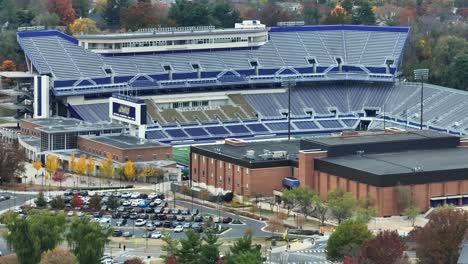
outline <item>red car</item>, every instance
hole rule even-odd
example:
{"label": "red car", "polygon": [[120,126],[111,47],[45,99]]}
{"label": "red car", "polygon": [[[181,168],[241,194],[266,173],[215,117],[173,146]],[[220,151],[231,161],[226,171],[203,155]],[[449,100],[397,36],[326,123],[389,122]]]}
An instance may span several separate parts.
{"label": "red car", "polygon": [[224,217],[223,219],[223,223],[228,223],[232,222],[232,218],[230,217]]}

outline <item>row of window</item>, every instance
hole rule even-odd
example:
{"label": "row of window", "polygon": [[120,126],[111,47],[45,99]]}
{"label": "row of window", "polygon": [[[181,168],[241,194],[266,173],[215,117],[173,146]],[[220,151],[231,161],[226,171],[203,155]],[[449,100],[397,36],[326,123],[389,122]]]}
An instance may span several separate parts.
{"label": "row of window", "polygon": [[[227,179],[227,184],[231,185],[231,179],[229,176]],[[219,176],[219,182],[223,182],[223,176]],[[206,176],[205,175],[205,171],[202,171],[202,177]],[[213,173],[211,173],[211,176],[210,176],[213,181],[214,178]],[[236,184],[237,188],[240,188],[240,183],[238,183]],[[197,172],[197,170],[195,167],[194,169],[194,174],[198,173]],[[247,190],[249,187],[248,182],[245,187]]]}
{"label": "row of window", "polygon": [[174,102],[172,105],[173,108],[182,108],[191,107],[208,106],[209,104],[209,102],[207,101],[190,101],[185,102]]}
{"label": "row of window", "polygon": [[[106,151],[103,151],[89,147],[88,150],[89,153],[91,153],[105,157],[107,155]],[[136,158],[136,162],[140,162],[143,161],[142,156],[143,155],[137,155]],[[112,159],[116,161],[119,161],[119,156],[114,154],[112,154]],[[152,159],[156,161],[158,157],[157,154],[152,154]],[[170,158],[170,154],[168,153],[166,153],[166,160],[169,160]],[[129,160],[129,156],[125,156],[123,160],[125,162]],[[86,150],[86,148],[83,149]]]}
{"label": "row of window", "polygon": [[[224,43],[249,42],[249,37],[225,37],[223,38],[213,38],[195,39],[175,40],[153,41],[141,41],[118,43],[111,44],[105,43],[103,45],[103,49],[121,49],[121,47],[125,48],[144,47],[166,46],[187,45],[199,45],[203,44]],[[88,48],[94,49],[99,47],[99,43],[88,43]]]}
{"label": "row of window", "polygon": [[[224,162],[219,161],[219,168],[223,168],[223,164]],[[197,160],[198,156],[198,154],[193,154],[194,161],[195,160]],[[206,157],[204,156],[202,156],[202,162],[205,163],[206,161]],[[236,171],[239,172],[240,172],[240,170],[241,166],[236,166]],[[244,170],[246,174],[249,174],[249,170],[248,168],[244,168],[246,169]],[[211,164],[214,164],[214,160],[215,161],[212,157],[210,160]],[[231,163],[227,163],[228,165],[228,169],[231,170]],[[196,171],[196,168],[195,169]]]}

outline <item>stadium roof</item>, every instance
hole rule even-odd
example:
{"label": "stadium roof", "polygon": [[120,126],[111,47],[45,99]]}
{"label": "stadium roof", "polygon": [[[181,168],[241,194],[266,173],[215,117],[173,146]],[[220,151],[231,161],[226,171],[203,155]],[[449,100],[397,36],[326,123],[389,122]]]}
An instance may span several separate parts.
{"label": "stadium roof", "polygon": [[461,147],[433,150],[420,150],[374,154],[352,155],[337,157],[329,157],[320,159],[315,161],[316,169],[329,174],[365,183],[376,186],[393,186],[399,184],[407,185],[412,184],[420,184],[430,182],[435,182],[450,181],[468,179],[468,148]]}
{"label": "stadium roof", "polygon": [[107,135],[105,136],[79,136],[85,139],[96,142],[102,144],[121,149],[135,149],[152,148],[157,147],[168,146],[168,145],[160,143],[156,141],[152,140],[141,139],[133,136],[127,135]]}

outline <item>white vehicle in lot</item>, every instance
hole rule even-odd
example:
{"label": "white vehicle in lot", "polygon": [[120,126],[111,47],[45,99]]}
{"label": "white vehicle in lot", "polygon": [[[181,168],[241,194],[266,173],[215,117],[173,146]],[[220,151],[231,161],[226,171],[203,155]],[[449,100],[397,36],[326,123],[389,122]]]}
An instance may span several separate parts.
{"label": "white vehicle in lot", "polygon": [[137,207],[139,205],[140,201],[141,200],[132,200],[131,205],[133,207]]}
{"label": "white vehicle in lot", "polygon": [[162,236],[160,231],[155,231],[157,232],[153,232],[151,235],[151,238],[156,239],[163,237]]}
{"label": "white vehicle in lot", "polygon": [[146,223],[147,221],[143,219],[137,219],[135,222],[135,226],[142,226],[146,225]]}
{"label": "white vehicle in lot", "polygon": [[130,198],[131,197],[131,193],[127,192],[123,192],[121,195],[121,198]]}
{"label": "white vehicle in lot", "polygon": [[111,224],[111,219],[109,218],[101,218],[101,220],[100,218],[98,222],[102,227],[106,228],[110,228]]}
{"label": "white vehicle in lot", "polygon": [[132,195],[130,197],[134,199],[139,198],[140,197],[140,193],[139,192],[135,192],[130,194]]}
{"label": "white vehicle in lot", "polygon": [[181,225],[179,225],[175,227],[174,232],[179,233],[179,232],[183,232],[184,231],[184,227]]}
{"label": "white vehicle in lot", "polygon": [[149,197],[147,198],[152,200],[157,197],[157,194],[155,193],[151,193],[147,196]]}
{"label": "white vehicle in lot", "polygon": [[162,200],[158,198],[159,199],[155,199],[154,201],[156,205],[160,205],[162,202]]}
{"label": "white vehicle in lot", "polygon": [[78,211],[76,215],[79,217],[81,217],[85,216],[85,213],[81,211],[79,211],[79,213]]}
{"label": "white vehicle in lot", "polygon": [[130,206],[131,205],[131,201],[127,200],[124,200],[122,203],[123,206]]}
{"label": "white vehicle in lot", "polygon": [[68,217],[70,217],[74,216],[74,211],[69,211],[67,214]]}
{"label": "white vehicle in lot", "polygon": [[221,218],[219,217],[214,217],[213,222],[216,223],[220,223],[221,222]]}

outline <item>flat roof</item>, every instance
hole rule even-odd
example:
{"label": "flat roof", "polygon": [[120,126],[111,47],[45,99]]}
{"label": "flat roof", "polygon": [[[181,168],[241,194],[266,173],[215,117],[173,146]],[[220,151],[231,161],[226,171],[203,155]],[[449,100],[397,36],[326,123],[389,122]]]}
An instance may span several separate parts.
{"label": "flat roof", "polygon": [[[299,148],[300,140],[293,139],[291,140],[271,141],[249,142],[245,141],[245,145],[237,146],[226,144],[202,145],[194,147],[200,149],[211,152],[221,155],[228,156],[232,158],[249,160],[253,162],[260,161],[265,161],[260,155],[264,153],[264,151],[286,151],[290,154],[295,154],[289,159],[297,159],[297,153],[299,152]],[[254,154],[253,158],[248,159],[244,157],[249,150],[253,150],[255,154]]]}
{"label": "flat roof", "polygon": [[91,124],[89,123],[79,119],[60,117],[52,117],[48,118],[44,118],[26,119],[21,120],[23,121],[35,124],[41,126],[72,126],[82,124]]}
{"label": "flat roof", "polygon": [[306,141],[313,142],[327,147],[331,146],[348,145],[362,144],[377,143],[388,142],[405,141],[425,139],[429,139],[451,137],[456,137],[445,133],[429,130],[414,130],[416,131],[392,132],[382,132],[378,133],[374,132],[368,134],[364,133],[354,136],[343,136],[315,138],[303,139]]}
{"label": "flat roof", "polygon": [[62,133],[71,132],[94,131],[98,131],[116,129],[124,129],[125,127],[124,125],[108,122],[110,123],[96,123],[92,124],[86,123],[87,124],[68,125],[64,125],[48,126],[38,127],[37,130],[42,131],[48,133]]}
{"label": "flat roof", "polygon": [[102,136],[79,136],[85,139],[90,140],[102,144],[108,145],[116,148],[123,149],[137,149],[157,147],[168,146],[170,145],[164,144],[154,140],[142,139],[129,135],[106,135]]}
{"label": "flat roof", "polygon": [[468,179],[468,148],[460,147],[432,150],[417,150],[386,153],[342,156],[321,158],[316,160],[316,169],[337,176],[377,186],[393,186],[399,184],[419,184],[431,182],[438,182]]}

